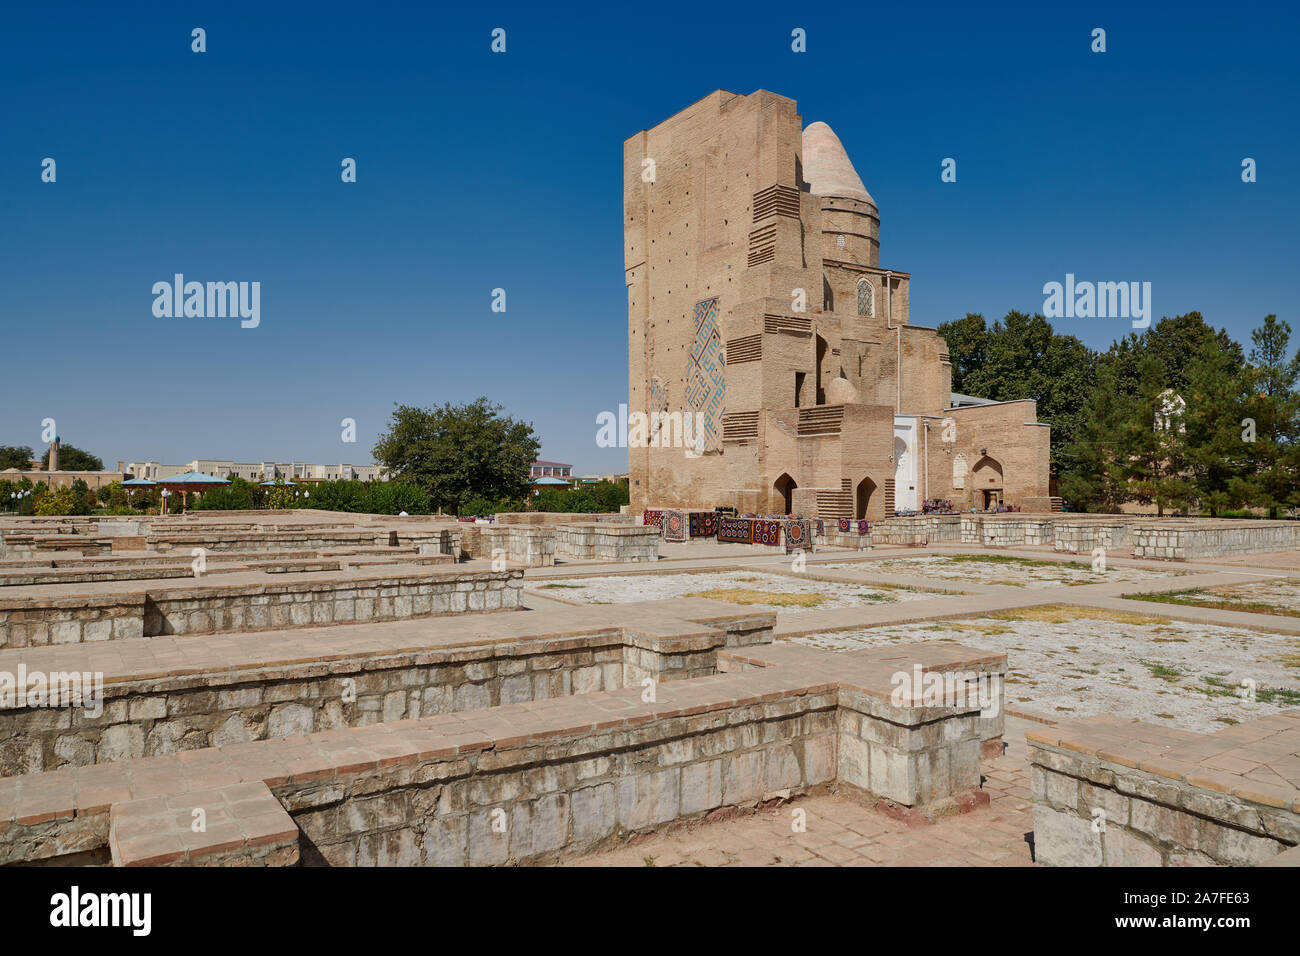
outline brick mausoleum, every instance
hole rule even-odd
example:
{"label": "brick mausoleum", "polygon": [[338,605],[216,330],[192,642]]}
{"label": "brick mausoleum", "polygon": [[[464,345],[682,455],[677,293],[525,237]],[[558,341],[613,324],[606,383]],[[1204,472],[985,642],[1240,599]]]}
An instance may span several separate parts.
{"label": "brick mausoleum", "polygon": [[[632,508],[737,506],[741,511],[815,514],[822,517],[880,518],[919,507],[924,499],[948,499],[958,510],[1002,504],[1049,511],[1049,425],[1037,422],[1034,401],[994,402],[952,393],[949,348],[936,330],[909,324],[909,273],[879,267],[879,211],[835,134],[824,122],[804,127],[794,101],[763,90],[744,96],[718,90],[655,127],[631,137],[624,146],[625,258],[629,305],[630,410],[666,416],[645,447],[629,447]],[[703,424],[702,454],[671,439],[674,412]]]}

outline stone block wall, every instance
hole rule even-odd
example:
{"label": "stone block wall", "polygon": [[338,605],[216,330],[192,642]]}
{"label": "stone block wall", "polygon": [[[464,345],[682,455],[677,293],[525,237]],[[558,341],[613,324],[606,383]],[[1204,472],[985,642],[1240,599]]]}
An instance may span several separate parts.
{"label": "stone block wall", "polygon": [[610,845],[627,835],[681,820],[698,819],[723,806],[743,806],[802,793],[834,781],[836,737],[833,692],[823,692],[589,733],[555,738],[553,742],[504,745],[433,763],[381,769],[350,786],[311,783],[273,788],[301,831],[305,864],[449,866],[543,863]]}
{"label": "stone block wall", "polygon": [[378,621],[519,608],[523,574],[518,570],[492,571],[450,571],[386,577],[248,585],[217,585],[162,589],[144,593],[58,598],[0,600],[0,648],[89,642],[164,634],[208,633],[293,627],[359,621]]}
{"label": "stone block wall", "polygon": [[1119,520],[1112,521],[1092,519],[1088,520],[1058,520],[1054,522],[1053,535],[1053,547],[1054,551],[1078,554],[1089,554],[1098,547],[1111,551],[1131,552],[1133,544],[1133,521]]}
{"label": "stone block wall", "polygon": [[[398,655],[378,661],[362,657],[312,667],[288,666],[228,675],[219,671],[196,678],[133,681],[105,685],[102,714],[94,716],[81,709],[9,708],[0,710],[0,777],[71,766],[81,766],[385,722],[621,688],[629,650],[649,658],[647,672],[661,679],[652,651],[627,648],[617,627],[566,642],[531,641],[499,648]],[[701,652],[681,677],[713,673],[716,646]]]}
{"label": "stone block wall", "polygon": [[[963,708],[892,707],[889,674],[895,668],[912,666],[891,647],[889,660],[803,648],[763,647],[731,652],[767,663],[729,674],[659,683],[654,697],[632,688],[243,743],[151,758],[148,764],[130,760],[0,780],[0,862],[105,863],[113,840],[112,862],[148,862],[147,846],[128,847],[131,837],[114,818],[148,817],[156,806],[125,806],[145,798],[161,798],[166,808],[183,813],[205,788],[262,782],[295,822],[301,861],[310,864],[483,865],[548,862],[675,821],[695,820],[717,809],[788,797],[837,783],[842,766],[884,800],[941,804],[970,779],[968,752],[978,731]],[[948,645],[913,646],[917,666],[1005,667],[1005,658]],[[201,800],[268,817],[264,832],[287,851],[273,862],[292,863],[293,857],[281,817],[263,812],[258,793],[215,794],[210,788]],[[201,862],[218,858],[209,846],[180,843],[152,862]],[[854,749],[857,756],[841,760],[841,745]],[[858,716],[841,720],[843,707]]]}
{"label": "stone block wall", "polygon": [[[96,715],[80,708],[11,707],[0,709],[0,777],[275,738],[639,686],[647,677],[658,682],[716,674],[718,649],[771,643],[774,614],[736,614],[707,625],[645,623],[639,627],[607,625],[541,637],[453,642],[452,648],[409,649],[411,637],[394,635],[400,653],[376,652],[317,662],[275,665],[248,663],[170,677],[114,678],[104,684],[102,712]],[[61,669],[47,655],[32,668]],[[539,633],[554,625],[539,621]],[[0,660],[0,671],[13,663]]]}
{"label": "stone block wall", "polygon": [[[1035,852],[1038,863],[1061,866],[1138,866],[1259,865],[1300,844],[1300,770],[1285,762],[1300,744],[1300,709],[1204,735],[1110,718],[1096,718],[1029,732],[1031,783],[1035,820]],[[1264,768],[1280,763],[1290,780],[1277,772],[1242,771],[1248,767]]]}
{"label": "stone block wall", "polygon": [[484,559],[493,559],[502,555],[506,561],[530,567],[550,566],[554,564],[556,544],[556,534],[553,528],[524,525],[507,525],[503,526],[479,526],[480,549]]}
{"label": "stone block wall", "polygon": [[603,523],[575,523],[558,526],[555,531],[555,555],[571,561],[647,562],[658,560],[660,537],[657,528]]}
{"label": "stone block wall", "polygon": [[1135,527],[1133,534],[1133,557],[1172,560],[1188,560],[1197,558],[1271,552],[1300,549],[1300,522],[1236,520],[1214,521],[1196,520],[1177,523],[1161,523]]}

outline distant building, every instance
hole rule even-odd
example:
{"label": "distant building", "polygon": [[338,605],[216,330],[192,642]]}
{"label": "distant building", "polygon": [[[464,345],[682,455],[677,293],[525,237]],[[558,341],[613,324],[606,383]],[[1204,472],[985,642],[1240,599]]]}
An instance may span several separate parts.
{"label": "distant building", "polygon": [[193,471],[228,479],[237,477],[250,482],[273,481],[278,478],[299,483],[316,483],[333,480],[351,480],[370,481],[383,480],[387,471],[380,465],[316,464],[295,461],[287,462],[266,461],[251,463],[241,463],[232,461],[197,459],[184,464],[174,465],[162,464],[156,461],[126,462],[126,472],[133,476],[156,481]]}
{"label": "distant building", "polygon": [[530,463],[530,478],[550,477],[567,479],[571,478],[572,465],[563,463],[539,460]]}
{"label": "distant building", "polygon": [[123,481],[122,462],[118,462],[118,471],[70,471],[59,469],[59,458],[61,440],[57,437],[50,443],[49,454],[49,469],[42,468],[42,462],[38,459],[31,460],[29,470],[23,471],[16,468],[11,468],[0,472],[0,479],[17,483],[25,478],[33,484],[43,483],[50,489],[69,487],[78,480],[83,481],[90,490],[97,491],[115,481]]}

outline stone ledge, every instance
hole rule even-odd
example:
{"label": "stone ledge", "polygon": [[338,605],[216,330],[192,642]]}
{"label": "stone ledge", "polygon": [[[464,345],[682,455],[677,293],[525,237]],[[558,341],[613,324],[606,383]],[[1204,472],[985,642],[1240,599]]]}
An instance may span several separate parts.
{"label": "stone ledge", "polygon": [[109,843],[113,866],[247,866],[252,865],[287,866],[299,862],[299,830],[288,813],[263,782],[252,782],[165,796],[145,797],[113,804],[109,814]]}
{"label": "stone ledge", "polygon": [[[873,718],[841,700],[840,670],[851,664],[850,697],[886,707],[891,690],[886,671],[832,652],[820,652],[823,666],[818,675],[807,661],[658,684],[656,701],[644,701],[640,688],[553,699],[57,771],[0,780],[0,863],[55,859],[102,849],[109,840],[115,805],[155,797],[176,797],[242,783],[265,783],[308,837],[315,862],[501,863],[585,850],[621,835],[707,814],[723,807],[789,796],[835,780],[847,757],[875,794],[902,804],[919,795],[934,804],[978,784],[977,743],[969,709],[922,708],[929,719],[918,724],[902,707],[892,717],[923,749],[897,749],[878,736],[896,732],[863,724]],[[979,653],[946,645],[916,645],[917,659],[981,661]],[[948,745],[972,751],[975,778],[947,768]],[[493,828],[497,811],[511,817],[508,838]],[[147,859],[150,849],[124,853],[119,836],[119,859]],[[211,853],[234,852],[233,836]],[[953,793],[929,792],[936,785]]]}
{"label": "stone ledge", "polygon": [[1058,865],[1250,865],[1263,863],[1300,842],[1300,715],[1298,708],[1206,735],[1104,716],[1029,731],[1031,787],[1035,808],[1036,842],[1040,862]]}

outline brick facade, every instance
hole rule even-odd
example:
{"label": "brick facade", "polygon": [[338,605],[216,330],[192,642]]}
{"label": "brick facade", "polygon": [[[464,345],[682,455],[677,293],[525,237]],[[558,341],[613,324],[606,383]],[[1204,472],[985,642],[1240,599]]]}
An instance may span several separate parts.
{"label": "brick facade", "polygon": [[[1033,401],[951,408],[951,369],[947,345],[935,331],[909,322],[909,273],[880,268],[878,211],[831,129],[821,122],[804,129],[794,101],[762,90],[745,97],[718,90],[670,119],[629,139],[624,146],[625,261],[629,311],[629,410],[680,416],[695,424],[701,442],[689,449],[652,423],[645,446],[629,441],[632,508],[732,505],[745,510],[879,519],[929,498],[947,498],[960,508],[1048,496],[1050,428],[1037,422]],[[954,488],[954,458],[963,454],[971,472]]]}

